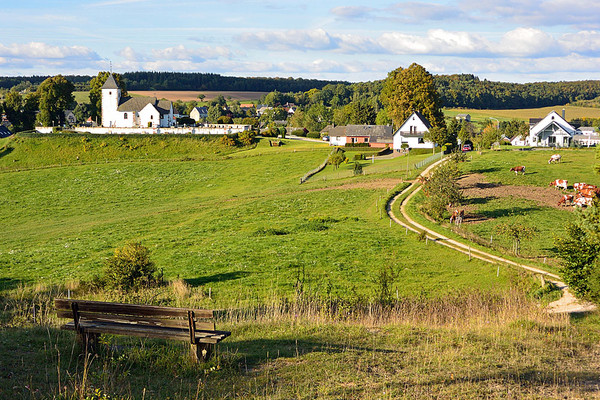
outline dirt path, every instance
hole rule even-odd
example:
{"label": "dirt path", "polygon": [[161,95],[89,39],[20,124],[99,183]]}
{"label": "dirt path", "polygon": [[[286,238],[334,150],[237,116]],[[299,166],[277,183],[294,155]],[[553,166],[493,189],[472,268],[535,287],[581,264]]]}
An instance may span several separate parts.
{"label": "dirt path", "polygon": [[[549,313],[570,313],[591,311],[597,308],[594,305],[578,301],[568,289],[567,285],[561,281],[559,276],[544,270],[524,264],[519,263],[478,249],[472,248],[470,244],[465,244],[449,238],[428,228],[427,228],[411,219],[406,212],[406,205],[421,188],[419,187],[403,200],[400,206],[400,211],[407,222],[407,224],[399,220],[392,211],[395,201],[403,194],[414,189],[418,182],[416,182],[390,200],[386,208],[389,217],[397,223],[416,233],[426,232],[428,240],[431,240],[441,245],[451,248],[464,254],[468,254],[470,258],[476,258],[489,263],[496,264],[501,263],[524,269],[530,272],[544,276],[546,280],[555,283],[563,292],[562,298],[549,304],[547,309]],[[443,159],[428,167],[421,175],[427,176],[432,169],[445,160]]]}

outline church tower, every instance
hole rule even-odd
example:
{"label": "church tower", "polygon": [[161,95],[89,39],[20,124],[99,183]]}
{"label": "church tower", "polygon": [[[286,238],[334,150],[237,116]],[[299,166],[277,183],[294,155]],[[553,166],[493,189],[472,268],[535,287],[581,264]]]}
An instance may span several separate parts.
{"label": "church tower", "polygon": [[101,89],[102,95],[102,126],[107,127],[111,127],[115,126],[117,119],[117,110],[121,96],[121,90],[118,86],[111,72]]}

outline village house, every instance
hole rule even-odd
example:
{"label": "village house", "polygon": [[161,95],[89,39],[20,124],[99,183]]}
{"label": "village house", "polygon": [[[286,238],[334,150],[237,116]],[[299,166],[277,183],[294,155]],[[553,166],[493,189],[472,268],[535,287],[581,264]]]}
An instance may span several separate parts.
{"label": "village house", "polygon": [[573,141],[576,145],[580,146],[589,147],[598,145],[600,142],[600,136],[597,131],[595,127],[580,127],[578,130],[579,133],[573,136]]}
{"label": "village house", "polygon": [[534,120],[530,120],[530,132],[527,145],[535,147],[569,147],[574,136],[578,133],[577,129],[567,122],[564,117],[564,109],[562,118],[556,111],[552,111],[545,117],[537,122]]}
{"label": "village house", "polygon": [[471,118],[470,114],[457,114],[455,118],[455,119],[460,120],[464,120],[468,122],[471,122]]}
{"label": "village house", "polygon": [[71,110],[65,110],[64,112],[65,122],[69,125],[74,125],[77,123],[77,119],[73,111]]}
{"label": "village house", "polygon": [[385,148],[386,145],[391,147],[393,140],[393,127],[386,125],[348,125],[344,126],[329,126],[326,132],[329,137],[330,145],[341,146],[354,143],[367,143],[369,147],[378,147]]}
{"label": "village house", "polygon": [[190,112],[190,118],[194,119],[197,123],[207,118],[208,114],[208,110],[207,107],[203,106],[204,107],[194,107]]}
{"label": "village house", "polygon": [[419,112],[415,110],[393,135],[393,149],[396,151],[400,151],[404,146],[410,148],[426,148],[433,149],[435,144],[425,139],[424,136],[432,127],[428,120]]}
{"label": "village house", "polygon": [[165,100],[158,100],[154,97],[121,97],[121,91],[111,73],[102,88],[102,127],[109,127],[127,128],[140,127],[169,127],[174,125],[174,119],[173,106],[171,101]]}

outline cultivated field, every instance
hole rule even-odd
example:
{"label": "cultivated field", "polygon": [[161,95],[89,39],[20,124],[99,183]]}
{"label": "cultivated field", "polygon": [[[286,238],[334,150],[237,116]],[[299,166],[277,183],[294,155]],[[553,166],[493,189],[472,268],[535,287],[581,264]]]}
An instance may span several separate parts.
{"label": "cultivated field", "polygon": [[577,118],[600,118],[600,108],[583,107],[579,107],[567,105],[565,106],[558,105],[556,106],[530,109],[502,110],[490,110],[468,109],[444,109],[444,114],[450,117],[454,117],[458,114],[470,114],[473,122],[484,122],[491,118],[495,118],[501,121],[507,121],[513,119],[519,119],[528,122],[530,118],[542,118],[552,111],[556,111],[560,116],[564,107],[565,111],[565,116],[568,121]]}
{"label": "cultivated field", "polygon": [[129,94],[135,96],[149,96],[161,99],[162,98],[173,101],[179,100],[184,101],[188,101],[195,100],[199,102],[198,95],[202,94],[206,96],[202,101],[209,101],[215,98],[219,95],[223,96],[227,99],[243,101],[257,101],[262,96],[269,92],[236,91],[129,91]]}

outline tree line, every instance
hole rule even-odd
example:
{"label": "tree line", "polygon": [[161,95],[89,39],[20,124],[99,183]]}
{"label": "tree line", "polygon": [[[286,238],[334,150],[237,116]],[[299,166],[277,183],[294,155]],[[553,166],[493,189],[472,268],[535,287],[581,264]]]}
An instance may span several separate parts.
{"label": "tree line", "polygon": [[[443,106],[483,109],[537,108],[592,100],[600,97],[600,81],[593,80],[564,82],[540,82],[523,84],[482,80],[471,74],[456,74],[454,75],[434,75],[433,79]],[[343,102],[349,103],[347,95],[354,96],[360,87],[364,87],[367,91],[374,89],[376,94],[380,94],[384,80],[370,82],[356,83],[297,78],[232,77],[211,73],[147,72],[126,72],[121,75],[125,86],[130,90],[198,90],[223,91],[304,92],[314,89],[335,88],[336,92],[331,95],[334,106]],[[29,77],[0,77],[0,89],[7,90],[14,87],[37,86],[50,76],[31,76]],[[88,91],[92,76],[78,75],[65,75],[66,79],[74,84],[75,90]],[[325,103],[329,94],[326,89],[322,94]]]}

